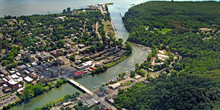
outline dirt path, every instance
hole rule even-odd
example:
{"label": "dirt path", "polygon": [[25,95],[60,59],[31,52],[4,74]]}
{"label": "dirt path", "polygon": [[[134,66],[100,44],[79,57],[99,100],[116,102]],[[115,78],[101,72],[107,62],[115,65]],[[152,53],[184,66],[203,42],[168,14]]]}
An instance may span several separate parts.
{"label": "dirt path", "polygon": [[102,37],[98,31],[99,25],[98,21],[97,23],[96,21],[96,33],[101,41],[102,44]]}

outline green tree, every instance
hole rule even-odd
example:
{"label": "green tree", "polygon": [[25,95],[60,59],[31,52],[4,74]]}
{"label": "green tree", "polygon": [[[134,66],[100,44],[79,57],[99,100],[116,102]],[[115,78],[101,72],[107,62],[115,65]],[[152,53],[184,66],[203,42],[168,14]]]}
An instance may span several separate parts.
{"label": "green tree", "polygon": [[75,61],[75,54],[73,54],[70,56],[70,60]]}
{"label": "green tree", "polygon": [[135,71],[131,71],[130,73],[130,77],[133,78],[135,77]]}

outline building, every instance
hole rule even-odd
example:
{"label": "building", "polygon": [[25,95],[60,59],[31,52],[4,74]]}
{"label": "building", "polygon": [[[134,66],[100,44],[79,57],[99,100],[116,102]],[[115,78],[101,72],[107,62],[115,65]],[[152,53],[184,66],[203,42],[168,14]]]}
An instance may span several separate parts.
{"label": "building", "polygon": [[27,67],[24,65],[19,65],[21,66],[17,66],[16,69],[20,71],[22,71],[26,69]]}
{"label": "building", "polygon": [[6,75],[10,74],[4,69],[0,69],[0,73]]}
{"label": "building", "polygon": [[112,89],[116,89],[116,88],[120,87],[120,83],[118,81],[117,83],[107,86]]}
{"label": "building", "polygon": [[94,99],[90,99],[85,102],[85,106],[86,105],[90,108],[91,108],[95,105],[99,104],[100,102],[100,100],[97,100],[93,98]]}
{"label": "building", "polygon": [[63,102],[63,107],[66,107],[74,103],[70,102],[65,102],[64,104]]}
{"label": "building", "polygon": [[105,92],[107,89],[105,87],[101,86],[100,89],[101,90]]}
{"label": "building", "polygon": [[111,104],[114,104],[114,99],[113,99],[109,97],[105,97],[105,101],[106,101]]}
{"label": "building", "polygon": [[24,90],[24,88],[20,88],[17,90],[17,94],[20,95],[21,95]]}
{"label": "building", "polygon": [[50,81],[50,77],[46,76],[46,77],[41,78],[37,81],[40,82],[43,84],[49,83]]}
{"label": "building", "polygon": [[8,84],[14,92],[16,90],[19,88],[19,83],[15,81],[12,79],[8,81]]}
{"label": "building", "polygon": [[89,68],[91,71],[95,70],[95,67],[90,66]]}
{"label": "building", "polygon": [[33,79],[31,77],[27,76],[23,79],[27,82],[30,83],[32,83]]}
{"label": "building", "polygon": [[143,83],[147,84],[151,83],[148,81],[143,81]]}
{"label": "building", "polygon": [[81,72],[74,73],[74,77],[79,77],[83,75],[83,72],[79,71]]}
{"label": "building", "polygon": [[141,77],[140,75],[137,75],[133,78],[138,79],[142,78]]}

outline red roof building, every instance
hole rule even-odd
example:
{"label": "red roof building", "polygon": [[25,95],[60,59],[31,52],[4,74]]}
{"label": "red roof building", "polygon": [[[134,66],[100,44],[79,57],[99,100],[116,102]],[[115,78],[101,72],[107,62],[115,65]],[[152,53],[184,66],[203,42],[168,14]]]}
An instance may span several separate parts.
{"label": "red roof building", "polygon": [[95,68],[90,66],[89,69],[93,70],[91,71],[95,70]]}
{"label": "red roof building", "polygon": [[74,73],[74,77],[82,76],[83,72],[79,71],[81,72]]}

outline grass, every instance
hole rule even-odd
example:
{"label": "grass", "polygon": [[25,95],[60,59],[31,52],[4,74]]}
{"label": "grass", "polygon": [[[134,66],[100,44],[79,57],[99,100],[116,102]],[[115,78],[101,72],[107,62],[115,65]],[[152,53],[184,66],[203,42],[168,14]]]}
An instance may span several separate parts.
{"label": "grass", "polygon": [[162,28],[164,29],[158,30],[158,33],[165,34],[168,32],[169,32],[173,29],[166,28]]}
{"label": "grass", "polygon": [[101,22],[104,24],[104,32],[107,32],[107,27],[105,21]]}
{"label": "grass", "polygon": [[137,88],[135,87],[139,88],[142,87],[146,87],[146,84],[142,83],[144,82],[140,82],[132,86],[132,88],[134,87]]}
{"label": "grass", "polygon": [[127,82],[120,84],[123,86],[127,86],[135,82],[136,81],[130,82],[132,81],[127,81]]}
{"label": "grass", "polygon": [[24,20],[19,20],[19,23],[20,25],[24,23]]}

